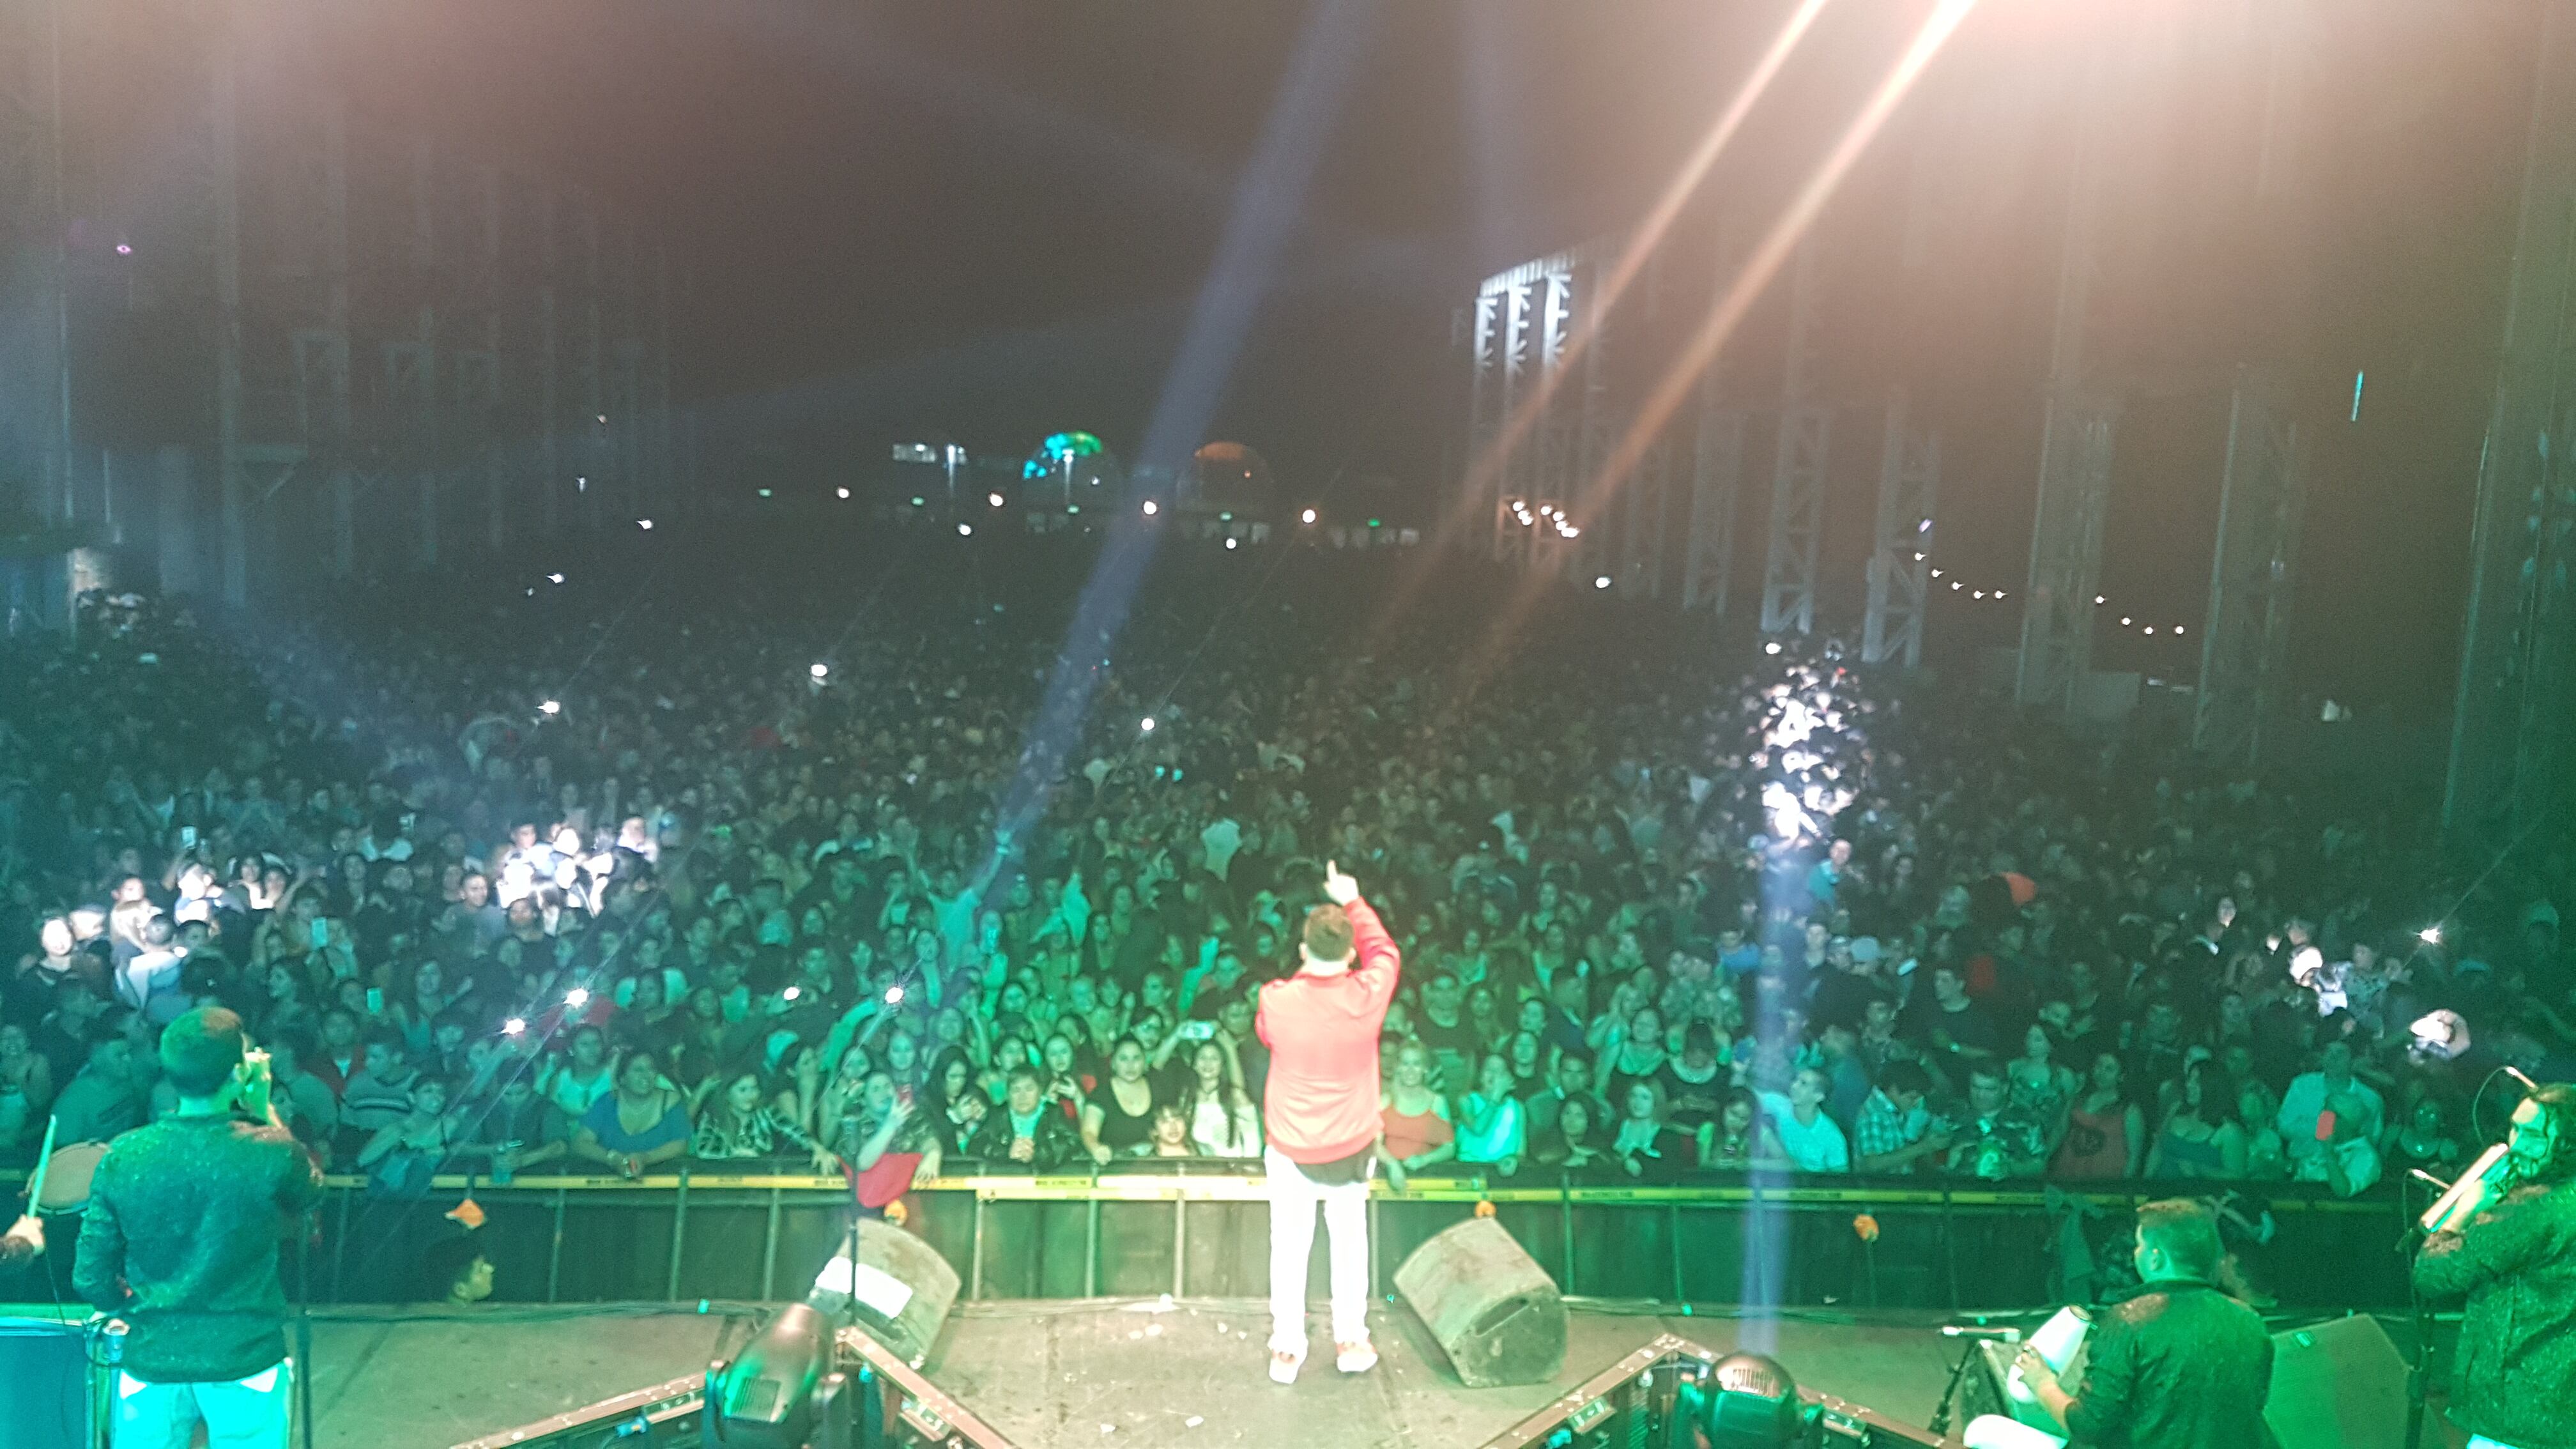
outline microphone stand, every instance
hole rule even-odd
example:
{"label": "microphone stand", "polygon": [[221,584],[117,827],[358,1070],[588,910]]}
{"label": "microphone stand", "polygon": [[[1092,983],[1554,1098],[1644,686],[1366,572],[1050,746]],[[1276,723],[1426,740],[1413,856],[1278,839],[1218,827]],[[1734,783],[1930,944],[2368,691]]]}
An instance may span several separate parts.
{"label": "microphone stand", "polygon": [[1963,1383],[1968,1366],[1978,1354],[1979,1340],[1971,1338],[1963,1341],[1962,1350],[1948,1376],[1942,1396],[1927,1426],[1936,1437],[1946,1439],[1953,1415],[1955,1399]]}

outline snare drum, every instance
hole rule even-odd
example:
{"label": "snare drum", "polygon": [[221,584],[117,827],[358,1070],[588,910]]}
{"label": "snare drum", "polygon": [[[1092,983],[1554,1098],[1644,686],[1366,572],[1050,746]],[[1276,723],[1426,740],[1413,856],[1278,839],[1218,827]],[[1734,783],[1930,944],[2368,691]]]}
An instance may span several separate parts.
{"label": "snare drum", "polygon": [[89,1199],[95,1170],[110,1148],[104,1143],[84,1142],[57,1149],[43,1166],[39,1197],[29,1207],[29,1211],[46,1216],[73,1216],[84,1212]]}

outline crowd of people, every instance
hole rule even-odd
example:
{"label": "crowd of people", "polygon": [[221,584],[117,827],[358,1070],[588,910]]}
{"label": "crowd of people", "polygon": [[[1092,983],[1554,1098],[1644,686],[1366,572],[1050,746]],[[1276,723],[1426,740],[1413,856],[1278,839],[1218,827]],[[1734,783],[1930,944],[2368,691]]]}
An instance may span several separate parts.
{"label": "crowd of people", "polygon": [[10,643],[0,718],[0,1159],[112,1136],[171,1110],[155,1033],[193,1005],[231,1006],[272,1056],[279,1113],[325,1166],[386,1195],[420,1195],[436,1173],[642,1175],[780,1159],[850,1176],[872,1207],[943,1171],[1078,1173],[1141,1158],[1260,1159],[1267,1048],[1252,1027],[1258,985],[1288,971],[1327,857],[1363,881],[1403,951],[1402,985],[1383,1032],[1383,1172],[1624,1183],[1757,1171],[2111,1182],[2146,1179],[2378,1192],[2416,1165],[2446,1176],[2501,1131],[2493,1069],[2576,1078],[2576,995],[2556,909],[2576,886],[2566,834],[2525,837],[2462,867],[2439,849],[2421,800],[2394,784],[2226,778],[2145,730],[2117,742],[2075,740],[1970,692],[1854,671],[1829,643],[1728,656],[1705,631],[1573,596],[1544,603],[1501,656],[1473,648],[1509,585],[1471,576],[1420,589],[1379,556],[1166,557],[1110,627],[1033,540],[1021,563],[709,554],[598,560],[587,577],[407,583],[293,619],[213,624],[165,602],[86,619],[77,643]]}

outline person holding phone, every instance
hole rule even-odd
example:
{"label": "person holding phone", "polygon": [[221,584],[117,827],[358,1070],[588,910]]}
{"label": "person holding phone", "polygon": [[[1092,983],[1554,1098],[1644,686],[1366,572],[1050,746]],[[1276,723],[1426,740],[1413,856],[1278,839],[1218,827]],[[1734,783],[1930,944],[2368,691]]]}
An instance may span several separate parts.
{"label": "person holding phone", "polygon": [[73,1285],[91,1304],[129,1324],[113,1399],[117,1449],[184,1449],[201,1421],[211,1443],[253,1449],[284,1449],[288,1441],[291,1373],[283,1330],[287,1307],[278,1272],[281,1234],[321,1198],[320,1170],[289,1133],[272,1104],[266,1054],[248,1050],[240,1017],[225,1007],[185,1011],[164,1030],[159,1049],[160,1065],[179,1096],[176,1114],[117,1136],[98,1164],[76,1251]]}
{"label": "person holding phone", "polygon": [[1306,1288],[1316,1208],[1322,1206],[1330,1242],[1331,1320],[1340,1371],[1362,1373],[1377,1363],[1366,1321],[1369,1281],[1366,1206],[1369,1175],[1380,1137],[1379,1033],[1399,980],[1400,956],[1394,942],[1353,878],[1328,861],[1323,882],[1327,903],[1310,908],[1302,925],[1297,974],[1262,986],[1255,1030],[1272,1052],[1264,1101],[1265,1163],[1271,1207],[1271,1379],[1292,1385],[1307,1355]]}

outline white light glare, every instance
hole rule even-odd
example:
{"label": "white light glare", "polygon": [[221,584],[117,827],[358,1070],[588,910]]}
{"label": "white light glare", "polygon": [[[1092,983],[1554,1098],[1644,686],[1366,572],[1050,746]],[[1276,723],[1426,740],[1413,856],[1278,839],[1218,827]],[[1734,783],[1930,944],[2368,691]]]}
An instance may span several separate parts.
{"label": "white light glare", "polygon": [[577,1010],[586,1006],[590,999],[590,994],[586,988],[576,986],[567,991],[564,1001],[567,1007]]}
{"label": "white light glare", "polygon": [[1605,590],[1611,587],[1612,579],[1607,575],[1596,576],[1594,583],[1595,590]]}
{"label": "white light glare", "polygon": [[1239,540],[1229,536],[1224,542],[1225,549],[1234,550],[1239,547]]}
{"label": "white light glare", "polygon": [[559,701],[548,699],[540,704],[539,708],[542,713],[551,716],[559,714],[562,707]]}
{"label": "white light glare", "polygon": [[1301,522],[1311,525],[1316,522],[1318,517],[1317,510],[1310,507],[1302,511]]}
{"label": "white light glare", "polygon": [[850,498],[851,494],[851,490],[845,486],[836,488],[836,497],[842,500],[846,500]]}
{"label": "white light glare", "polygon": [[1942,576],[1943,570],[1935,568],[1930,571],[1931,577],[1938,578]]}
{"label": "white light glare", "polygon": [[1005,506],[1005,499],[1003,495],[997,492],[988,494],[988,502],[991,507],[998,508]]}
{"label": "white light glare", "polygon": [[796,1001],[801,995],[801,988],[790,984],[782,993],[782,999],[789,1002]]}
{"label": "white light glare", "polygon": [[653,520],[649,518],[638,519],[638,524],[639,528],[645,531],[650,531],[654,526]]}
{"label": "white light glare", "polygon": [[822,662],[816,662],[810,666],[809,672],[812,678],[819,680],[825,679],[829,672],[829,666]]}
{"label": "white light glare", "polygon": [[559,572],[551,573],[547,576],[548,580],[551,584],[560,585],[566,581],[566,576]]}
{"label": "white light glare", "polygon": [[962,537],[971,536],[973,531],[972,526],[962,522],[957,525],[957,532]]}
{"label": "white light glare", "polygon": [[2106,603],[2106,596],[2097,594],[2093,601],[2097,607]]}
{"label": "white light glare", "polygon": [[1157,722],[1153,717],[1147,716],[1140,719],[1140,730],[1146,733],[1151,733],[1156,727]]}
{"label": "white light glare", "polygon": [[505,1036],[517,1036],[523,1034],[526,1029],[526,1024],[523,1018],[511,1017],[504,1022],[502,1031]]}
{"label": "white light glare", "polygon": [[2440,943],[2442,938],[2442,931],[2438,925],[2425,927],[2417,933],[2419,940],[2428,945],[2436,945]]}
{"label": "white light glare", "polygon": [[889,1004],[898,1004],[904,999],[904,991],[902,986],[898,984],[888,987],[884,995],[885,1001]]}
{"label": "white light glare", "polygon": [[1145,516],[1150,517],[1156,516],[1159,510],[1157,502],[1149,499],[1142,504],[1142,511]]}
{"label": "white light glare", "polygon": [[2120,623],[2123,627],[2127,627],[2131,625],[2133,621],[2130,616],[2122,616]]}
{"label": "white light glare", "polygon": [[1782,653],[1783,647],[1779,641],[1768,641],[1764,646],[1765,655],[1776,656]]}

